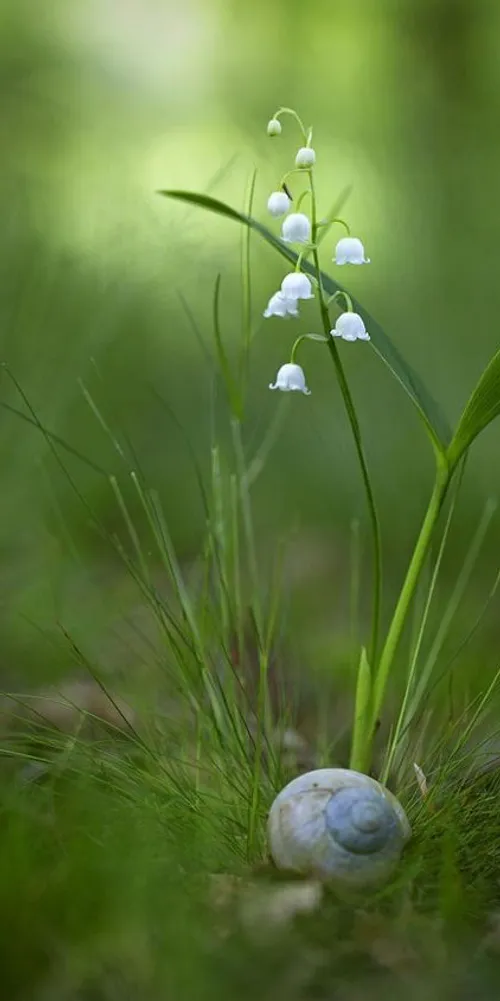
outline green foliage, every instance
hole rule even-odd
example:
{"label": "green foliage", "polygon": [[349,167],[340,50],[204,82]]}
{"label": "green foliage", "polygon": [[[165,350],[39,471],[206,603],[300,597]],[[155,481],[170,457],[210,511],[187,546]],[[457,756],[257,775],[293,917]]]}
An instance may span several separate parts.
{"label": "green foliage", "polygon": [[213,307],[213,327],[217,361],[224,383],[232,414],[237,418],[241,417],[242,404],[233,377],[230,364],[224,344],[220,326],[220,294],[221,276],[218,275],[214,286]]}
{"label": "green foliage", "polygon": [[352,745],[350,763],[350,767],[359,771],[364,771],[366,766],[366,736],[369,731],[372,688],[372,678],[366,650],[363,646],[361,652],[357,680],[355,700]]}
{"label": "green foliage", "polygon": [[[429,436],[437,452],[443,454],[450,437],[449,428],[440,408],[421,379],[405,359],[386,333],[355,298],[351,296],[354,309],[361,315],[370,334],[372,346],[409,397],[419,413]],[[293,264],[296,263],[298,255],[254,218],[238,211],[211,196],[179,190],[165,190],[158,193],[164,196],[186,202],[213,212],[248,226],[256,232],[274,249]],[[322,272],[322,280],[325,291],[330,295],[343,290],[342,286],[328,275]],[[313,276],[316,270],[306,259],[302,265],[303,270]]]}
{"label": "green foliage", "polygon": [[280,920],[280,893],[288,900],[295,885],[266,866],[252,873],[243,868],[235,847],[235,828],[227,828],[226,786],[222,782],[215,797],[207,786],[197,792],[188,771],[183,773],[183,798],[160,758],[147,767],[102,745],[92,751],[77,741],[63,768],[55,763],[41,782],[25,783],[19,771],[1,780],[3,812],[0,830],[0,894],[2,993],[12,1001],[114,1001],[126,997],[157,1001],[178,997],[186,1001],[252,1001],[264,997],[304,1001],[311,996],[330,997],[344,984],[363,997],[398,997],[402,983],[417,996],[443,997],[443,985],[486,973],[497,952],[484,915],[498,906],[499,827],[497,775],[472,785],[435,786],[427,803],[413,799],[408,804],[415,837],[395,882],[379,892],[345,900],[325,889],[320,908],[286,919]]}
{"label": "green foliage", "polygon": [[[82,996],[79,991],[92,989],[105,998],[113,983],[135,986],[140,996],[156,997],[166,989],[176,996],[203,997],[206,966],[203,956],[207,930],[208,878],[231,853],[224,835],[224,809],[210,800],[194,814],[188,798],[183,800],[159,762],[154,774],[99,748],[95,768],[83,745],[77,744],[62,773],[55,762],[48,776],[39,784],[24,784],[19,772],[12,782],[2,781],[3,818],[0,839],[0,890],[2,993],[12,999],[43,996],[44,985],[51,985],[51,998]],[[183,775],[184,793],[195,792],[188,772]]]}
{"label": "green foliage", "polygon": [[[281,409],[269,431],[240,426],[244,390],[233,376],[233,331],[221,323],[220,278],[213,299],[215,352],[234,419],[232,445],[202,436],[213,419],[168,290],[183,282],[200,234],[179,227],[173,235],[138,221],[150,218],[137,181],[157,170],[148,153],[158,148],[163,168],[190,172],[226,146],[242,148],[273,82],[266,65],[281,82],[294,67],[283,45],[276,63],[273,29],[263,35],[254,9],[233,20],[238,36],[219,31],[223,44],[216,61],[227,103],[222,113],[197,99],[208,69],[213,74],[212,47],[204,45],[194,74],[182,51],[184,31],[171,35],[182,56],[160,62],[184,77],[177,87],[157,82],[147,40],[157,32],[157,4],[140,5],[141,31],[131,32],[128,19],[71,18],[58,0],[47,18],[33,19],[29,4],[7,5],[1,15],[4,34],[5,217],[2,275],[5,351],[24,410],[4,379],[3,532],[10,545],[4,556],[4,647],[10,630],[17,641],[4,660],[24,688],[22,649],[34,630],[9,606],[21,573],[34,586],[27,609],[38,628],[68,619],[67,594],[73,595],[77,628],[101,652],[108,672],[108,634],[96,630],[96,613],[121,630],[129,607],[144,626],[147,653],[137,658],[120,636],[119,670],[130,675],[151,713],[144,730],[130,735],[131,749],[53,740],[48,754],[2,741],[0,853],[1,990],[12,1001],[141,1001],[277,998],[442,996],[480,995],[475,971],[495,948],[486,935],[484,915],[498,911],[498,781],[464,783],[473,756],[465,745],[498,680],[484,690],[490,661],[474,651],[462,680],[444,645],[469,573],[462,570],[445,600],[432,580],[437,631],[425,614],[423,660],[414,657],[415,676],[425,696],[432,690],[432,721],[418,719],[407,745],[427,752],[431,793],[426,803],[407,796],[415,837],[396,881],[378,898],[347,905],[327,893],[320,912],[279,930],[243,929],[237,913],[217,915],[209,904],[212,873],[253,879],[251,863],[263,854],[265,812],[281,769],[273,757],[274,722],[296,722],[287,688],[269,705],[283,575],[260,552],[280,548],[259,494],[255,527],[251,492],[278,434]],[[444,403],[454,406],[457,378],[466,355],[467,311],[456,294],[476,269],[489,288],[488,307],[495,316],[494,229],[480,256],[462,254],[461,237],[493,208],[482,174],[495,152],[494,110],[469,104],[475,94],[490,94],[491,26],[482,27],[482,4],[459,3],[450,47],[442,3],[425,3],[409,34],[405,11],[387,20],[375,4],[359,19],[344,11],[336,38],[322,44],[323,22],[292,1],[273,10],[276,31],[291,18],[318,60],[318,72],[304,80],[304,101],[319,108],[331,137],[327,158],[357,135],[386,157],[373,195],[391,210],[391,226],[383,229],[396,263],[406,223],[425,215],[426,253],[391,275],[412,315],[403,336],[425,357],[420,338],[419,299],[447,306],[439,350],[448,358]],[[319,631],[333,680],[331,704],[325,698],[326,684],[303,715],[328,763],[346,763],[331,734],[346,715],[340,678],[344,657],[341,489],[324,489],[325,442],[316,449],[319,483],[300,494],[306,534],[321,508],[332,535],[339,584],[285,581],[295,607],[283,621],[306,655],[298,688],[316,679]],[[480,379],[453,438],[431,393],[378,324],[355,302],[371,333],[372,347],[413,402],[440,457],[455,466],[477,436],[500,412],[496,358]],[[411,530],[407,487],[394,489],[395,441],[372,434],[378,481],[391,484],[393,499],[383,510],[392,554]],[[244,214],[206,196],[166,192],[244,225],[247,266],[249,232],[255,232],[293,266],[297,256],[253,217],[250,194]],[[364,649],[359,663],[352,761],[362,767],[373,677]],[[212,483],[196,468],[205,535],[188,507],[195,490],[185,474],[186,440],[196,466],[199,445],[211,452]],[[86,387],[88,354],[104,356],[109,345],[104,415]],[[454,698],[466,699],[470,684],[482,690],[472,715],[455,716],[436,681],[453,673]],[[200,265],[192,326],[210,301],[213,259],[200,250]],[[35,684],[53,671],[54,650],[37,631],[32,641]],[[279,494],[287,464],[296,483],[310,455],[299,454],[294,440],[267,494]],[[40,542],[48,507],[41,496],[38,466],[46,457],[57,518],[50,509],[47,545]],[[331,93],[320,89],[332,58],[333,43],[342,95],[331,127]],[[422,51],[427,85],[404,92],[398,59],[413,60],[420,80]],[[112,460],[78,411],[80,375],[83,393],[112,452]],[[426,146],[412,124],[420,119],[439,132],[428,171]],[[433,239],[445,233],[431,289],[422,294]],[[179,400],[185,404],[180,461],[169,419]],[[158,377],[170,399],[159,415],[149,399],[149,380]],[[113,429],[128,418],[143,469]],[[432,744],[442,720],[461,732],[455,746]],[[337,449],[333,486],[345,482],[346,507],[352,503],[341,447]],[[93,559],[111,553],[117,573],[92,578]],[[455,180],[473,173],[474,198],[456,200]],[[366,383],[364,395],[395,425],[399,418]],[[39,783],[28,782],[22,764],[33,757],[46,768]],[[443,485],[421,554],[423,561],[445,497]],[[250,338],[250,277],[244,290],[244,337]],[[249,618],[256,663],[249,672],[245,637]],[[233,268],[234,251],[225,245],[215,269]],[[110,29],[117,34],[111,62],[101,36]],[[353,37],[362,56],[342,72]],[[163,102],[184,94],[182,130],[178,112]],[[449,115],[449,100],[459,90],[462,115]],[[60,242],[64,252],[51,269],[48,248]],[[467,121],[474,122],[473,154],[468,161]],[[87,528],[74,546],[77,509]],[[410,467],[418,486],[418,456],[410,448]],[[149,691],[142,669],[159,672]],[[341,288],[323,273],[327,294]],[[41,604],[37,577],[51,593]],[[68,645],[56,653],[67,671]],[[469,60],[468,37],[482,58]],[[90,590],[95,614],[83,611]],[[469,91],[460,67],[467,56]],[[66,517],[71,523],[55,556]],[[463,344],[456,322],[464,313]],[[236,123],[219,135],[219,121]],[[76,662],[93,672],[84,655]],[[286,497],[293,512],[298,495]],[[135,389],[146,380],[144,399]],[[25,236],[37,232],[36,248]]]}
{"label": "green foliage", "polygon": [[500,413],[500,350],[492,359],[482,374],[464,409],[457,428],[448,449],[448,455],[451,466],[455,466],[470,447],[475,439]]}

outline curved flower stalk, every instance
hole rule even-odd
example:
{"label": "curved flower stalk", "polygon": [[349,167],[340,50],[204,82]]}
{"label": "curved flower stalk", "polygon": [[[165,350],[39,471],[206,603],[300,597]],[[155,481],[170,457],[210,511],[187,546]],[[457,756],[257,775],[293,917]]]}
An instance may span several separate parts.
{"label": "curved flower stalk", "polygon": [[296,340],[292,348],[291,353],[290,362],[282,365],[277,374],[276,383],[268,385],[271,390],[278,389],[285,392],[298,391],[306,395],[311,395],[310,391],[307,386],[303,369],[296,363],[296,356],[300,345],[304,340],[323,341],[326,339],[321,335],[312,333],[300,335]]}
{"label": "curved flower stalk", "polygon": [[[322,284],[318,250],[318,234],[322,224],[318,220],[317,204],[314,182],[314,172],[317,156],[312,146],[312,128],[306,129],[299,115],[292,108],[279,108],[270,121],[278,123],[284,115],[294,118],[301,134],[302,143],[295,157],[295,166],[281,180],[280,189],[289,192],[292,174],[297,179],[306,176],[309,185],[297,199],[295,212],[285,218],[282,227],[282,241],[305,245],[303,254],[298,257],[295,272],[284,277],[280,291],[291,300],[313,298],[311,279],[302,271],[301,262],[307,253],[312,252],[321,321],[329,352],[332,359],[354,440],[367,500],[373,538],[373,595],[370,661],[374,666],[377,655],[381,592],[381,546],[379,522],[371,481],[364,452],[358,418],[336,343],[337,337],[349,343],[357,340],[369,341],[370,337],[362,319],[353,309],[349,299],[346,310],[333,325],[330,319],[329,306]],[[335,221],[343,226],[347,234],[337,242],[334,252],[334,259],[337,264],[369,264],[362,242],[351,234],[348,224],[339,219]],[[309,198],[311,217],[298,210],[305,196]]]}
{"label": "curved flower stalk", "polygon": [[[373,739],[384,703],[386,690],[416,587],[452,479],[474,441],[500,414],[500,350],[488,363],[469,398],[453,434],[442,411],[423,382],[382,328],[331,279],[320,270],[318,247],[332,225],[341,225],[346,232],[334,247],[334,261],[338,266],[369,264],[362,240],[352,236],[348,224],[335,216],[340,206],[325,218],[318,214],[314,177],[316,156],[301,154],[302,166],[293,166],[275,188],[286,193],[298,214],[304,196],[308,198],[311,242],[303,244],[299,256],[251,215],[251,205],[245,214],[209,196],[189,192],[169,190],[159,194],[198,205],[254,230],[287,261],[295,263],[295,270],[284,276],[281,289],[272,295],[265,311],[266,316],[293,317],[298,315],[299,300],[315,298],[319,306],[323,335],[306,334],[296,340],[288,366],[298,365],[295,354],[299,342],[306,338],[325,342],[332,361],[352,432],[363,481],[372,526],[374,582],[371,649],[363,649],[359,664],[355,706],[351,767],[363,771],[370,769]],[[435,484],[381,650],[378,656],[378,609],[380,597],[381,562],[378,518],[363,447],[358,419],[339,353],[339,342],[368,341],[370,337],[375,351],[404,390],[418,413],[433,448],[436,460]],[[292,108],[280,108],[269,122],[268,133],[274,136],[282,135],[281,119],[286,114],[298,125],[301,138],[300,150],[312,150],[312,135]],[[306,394],[307,385],[302,368],[303,382],[295,369],[287,368],[272,385],[287,392]],[[292,187],[306,179],[309,187],[295,199],[289,187],[289,179],[293,176]],[[342,310],[336,319],[331,315],[332,305],[343,296]],[[219,337],[217,344],[223,367],[227,362]],[[290,371],[295,372],[293,383],[290,375]]]}

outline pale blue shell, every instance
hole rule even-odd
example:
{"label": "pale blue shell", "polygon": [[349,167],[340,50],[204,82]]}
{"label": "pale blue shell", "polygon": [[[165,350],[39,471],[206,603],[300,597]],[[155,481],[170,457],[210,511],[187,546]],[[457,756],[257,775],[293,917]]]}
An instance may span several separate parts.
{"label": "pale blue shell", "polygon": [[370,777],[354,771],[342,769],[320,769],[298,777],[290,783],[279,793],[270,811],[268,829],[270,850],[276,864],[281,868],[313,873],[327,879],[341,883],[362,886],[384,881],[396,865],[411,830],[403,808],[390,792]]}

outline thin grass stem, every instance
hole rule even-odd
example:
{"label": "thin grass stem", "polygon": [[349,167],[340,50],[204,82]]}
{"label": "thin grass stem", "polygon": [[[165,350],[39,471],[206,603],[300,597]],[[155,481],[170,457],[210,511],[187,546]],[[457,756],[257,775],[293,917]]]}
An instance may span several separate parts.
{"label": "thin grass stem", "polygon": [[368,742],[368,758],[371,754],[371,749],[379,715],[383,705],[386,688],[394,658],[406,621],[407,615],[419,578],[450,481],[450,471],[444,461],[438,461],[434,487],[425,517],[416,543],[382,651],[375,678],[373,689],[372,712]]}
{"label": "thin grass stem", "polygon": [[402,729],[404,725],[406,712],[413,688],[416,670],[430,611],[447,542],[462,480],[463,470],[462,465],[461,476],[457,478],[456,485],[450,505],[437,556],[435,562],[419,627],[412,653],[403,699],[398,717],[389,745],[385,764],[381,777],[381,782],[386,783],[397,751]]}

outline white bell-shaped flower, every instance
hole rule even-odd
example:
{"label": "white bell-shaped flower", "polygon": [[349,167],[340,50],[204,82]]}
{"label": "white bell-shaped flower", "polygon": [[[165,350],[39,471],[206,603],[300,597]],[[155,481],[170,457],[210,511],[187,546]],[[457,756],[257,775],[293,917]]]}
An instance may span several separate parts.
{"label": "white bell-shaped flower", "polygon": [[277,389],[286,392],[294,391],[301,392],[306,395],[310,395],[310,391],[306,385],[303,369],[298,365],[294,363],[285,363],[279,370],[276,377],[276,382],[268,387],[273,390]]}
{"label": "white bell-shaped flower", "polygon": [[311,224],[309,219],[304,213],[292,213],[283,221],[282,228],[282,238],[285,242],[307,244],[311,242]]}
{"label": "white bell-shaped flower", "polygon": [[334,327],[331,331],[331,335],[335,337],[340,337],[347,341],[361,340],[370,341],[370,336],[367,331],[362,317],[357,312],[344,312],[338,318]]}
{"label": "white bell-shaped flower", "polygon": [[316,155],[314,150],[310,147],[303,147],[298,150],[295,160],[295,166],[298,168],[310,168],[316,163]]}
{"label": "white bell-shaped flower", "polygon": [[274,118],[268,122],[267,129],[267,135],[272,137],[281,135],[282,131],[282,127],[281,123],[278,119]]}
{"label": "white bell-shaped flower", "polygon": [[285,191],[275,191],[270,196],[267,203],[268,210],[273,217],[277,218],[286,214],[290,207],[291,201]]}
{"label": "white bell-shaped flower", "polygon": [[345,237],[339,240],[335,248],[334,260],[337,265],[342,265],[349,264],[358,265],[370,263],[370,259],[365,257],[365,252],[363,244],[358,238],[350,237]]}
{"label": "white bell-shaped flower", "polygon": [[281,291],[286,298],[291,299],[310,299],[314,297],[310,280],[303,272],[291,272],[284,277],[281,286]]}
{"label": "white bell-shaped flower", "polygon": [[285,318],[289,316],[298,317],[297,299],[288,297],[281,291],[277,291],[270,299],[266,309],[262,315],[266,318],[274,316]]}

